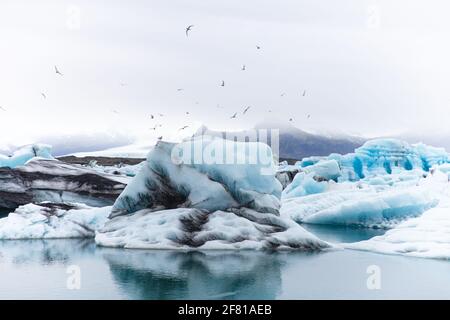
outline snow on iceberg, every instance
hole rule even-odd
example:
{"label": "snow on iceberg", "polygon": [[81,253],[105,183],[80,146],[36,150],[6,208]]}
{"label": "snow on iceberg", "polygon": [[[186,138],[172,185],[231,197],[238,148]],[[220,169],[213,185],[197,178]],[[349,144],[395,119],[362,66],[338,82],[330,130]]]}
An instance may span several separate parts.
{"label": "snow on iceberg", "polygon": [[[280,205],[279,200],[282,189],[280,182],[275,178],[275,167],[270,147],[262,143],[252,143],[236,142],[202,136],[178,144],[163,142],[159,142],[149,154],[145,165],[128,185],[116,201],[113,207],[111,217],[134,212],[147,208],[162,207],[166,208],[187,207],[202,209],[212,211],[245,206],[263,212],[277,213]],[[271,161],[261,162],[261,155]],[[215,157],[213,162],[206,157]],[[201,158],[197,158],[199,153]],[[227,157],[232,156],[231,160]]]}
{"label": "snow on iceberg", "polygon": [[42,158],[49,159],[53,159],[51,152],[51,146],[43,144],[35,144],[31,145],[27,145],[15,151],[12,156],[0,155],[0,167],[6,167],[13,168],[24,165],[30,160],[37,157]]}
{"label": "snow on iceberg", "polygon": [[94,237],[96,230],[106,222],[111,207],[93,208],[79,204],[64,204],[42,203],[38,205],[32,204],[23,205],[19,207],[7,217],[0,219],[0,239],[39,239],[62,238],[79,238]]}

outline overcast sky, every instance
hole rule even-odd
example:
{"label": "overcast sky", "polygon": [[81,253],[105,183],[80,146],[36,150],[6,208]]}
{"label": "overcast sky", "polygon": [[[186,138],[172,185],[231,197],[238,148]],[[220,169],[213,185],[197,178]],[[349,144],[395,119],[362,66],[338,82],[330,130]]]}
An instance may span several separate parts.
{"label": "overcast sky", "polygon": [[[404,131],[417,132],[448,131],[450,94],[449,85],[450,65],[449,18],[450,5],[448,1],[300,0],[244,0],[74,1],[47,1],[1,0],[0,7],[0,105],[0,143],[26,143],[43,137],[81,134],[110,133],[114,135],[147,137],[177,133],[178,127],[203,123],[215,129],[233,129],[248,128],[263,120],[287,120],[292,117],[294,125],[303,129],[318,131],[338,131],[369,136],[400,133]],[[184,28],[194,24],[188,38]],[[149,129],[156,124],[164,124],[158,131]],[[247,106],[252,106],[245,116],[240,113]],[[60,76],[54,72],[55,64],[64,75]],[[235,112],[239,112],[237,119],[229,119]],[[156,115],[156,121],[150,119],[150,114]],[[226,87],[220,86],[223,79]]]}

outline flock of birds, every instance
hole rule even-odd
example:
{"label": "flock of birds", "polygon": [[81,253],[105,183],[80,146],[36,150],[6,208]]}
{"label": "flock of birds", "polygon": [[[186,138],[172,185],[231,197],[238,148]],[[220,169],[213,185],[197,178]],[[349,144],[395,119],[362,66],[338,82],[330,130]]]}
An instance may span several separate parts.
{"label": "flock of birds", "polygon": [[[190,32],[191,32],[194,25],[188,25],[185,30],[186,37],[188,37]],[[60,71],[56,65],[54,67],[54,72],[59,76],[64,76],[64,74]],[[244,115],[250,110],[251,106],[247,106],[242,110],[242,115]],[[162,127],[162,124],[157,123],[153,127],[149,128],[156,131],[157,129]],[[238,112],[235,112],[229,119],[236,119],[238,116]],[[185,125],[178,129],[178,131],[184,130],[190,127],[187,125]],[[41,92],[42,99],[47,99],[47,95],[43,92]],[[225,87],[225,82],[223,79],[220,84],[220,87]],[[244,63],[241,68],[242,72],[246,70],[246,66]],[[157,117],[150,113],[150,119],[153,120]],[[121,82],[119,85],[123,87],[128,85],[126,83]],[[120,114],[117,110],[113,109],[112,112],[116,114]],[[178,92],[184,91],[184,88],[177,88]],[[303,97],[306,96],[306,90],[303,90],[302,95]],[[261,46],[256,45],[256,50],[261,50]],[[0,110],[7,111],[3,106],[0,106]],[[158,113],[157,116],[162,117],[165,115],[161,113]],[[293,122],[294,120],[293,118],[289,118],[289,122]],[[281,93],[281,97],[285,97],[285,93]],[[158,139],[159,140],[163,139],[163,136],[159,136]],[[308,119],[312,116],[308,113],[307,117]],[[190,115],[190,112],[186,112],[185,115]],[[218,103],[217,108],[222,108]],[[268,110],[268,112],[272,112],[272,110]],[[198,104],[198,102],[195,103]]]}

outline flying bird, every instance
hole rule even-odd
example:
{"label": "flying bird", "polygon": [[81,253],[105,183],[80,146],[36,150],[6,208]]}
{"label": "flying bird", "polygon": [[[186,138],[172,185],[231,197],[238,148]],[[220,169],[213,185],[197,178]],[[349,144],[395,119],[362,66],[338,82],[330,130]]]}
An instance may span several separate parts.
{"label": "flying bird", "polygon": [[252,107],[249,106],[245,108],[243,112],[243,114],[247,114],[245,113]]}
{"label": "flying bird", "polygon": [[190,115],[190,112],[186,112],[186,115]]}
{"label": "flying bird", "polygon": [[185,89],[181,88],[178,88],[177,91],[183,91]]}
{"label": "flying bird", "polygon": [[302,94],[302,96],[305,96],[306,94],[306,90],[304,90]]}
{"label": "flying bird", "polygon": [[159,136],[158,139],[158,140],[162,140],[163,138],[163,136]]}
{"label": "flying bird", "polygon": [[46,93],[41,93],[42,96],[45,100],[47,98],[45,94]]}
{"label": "flying bird", "polygon": [[289,121],[292,122],[293,120],[293,118],[290,118]]}
{"label": "flying bird", "polygon": [[185,125],[187,126],[183,126],[183,127],[179,129],[179,131],[183,130],[189,127],[190,126]]}
{"label": "flying bird", "polygon": [[283,93],[279,95],[282,97],[285,96],[285,93]]}
{"label": "flying bird", "polygon": [[63,76],[63,75],[58,69],[56,65],[54,66],[55,70],[55,73],[60,75]]}
{"label": "flying bird", "polygon": [[154,119],[154,115],[152,113],[150,116],[151,119]]}
{"label": "flying bird", "polygon": [[119,112],[117,110],[113,109],[112,112],[118,114]]}
{"label": "flying bird", "polygon": [[156,124],[155,126],[148,129],[152,130],[156,130],[157,129],[157,125]]}
{"label": "flying bird", "polygon": [[232,119],[233,119],[237,117],[237,113],[233,113],[235,114],[229,118]]}
{"label": "flying bird", "polygon": [[256,49],[258,49],[258,50],[262,48],[258,45],[256,45]]}
{"label": "flying bird", "polygon": [[311,116],[309,113],[307,116],[308,120]]}
{"label": "flying bird", "polygon": [[241,69],[243,71],[247,70],[246,69],[246,65],[244,64]]}
{"label": "flying bird", "polygon": [[187,37],[190,30],[191,31],[192,27],[194,27],[194,25],[190,25],[186,28],[186,32],[185,30],[186,34]]}
{"label": "flying bird", "polygon": [[225,83],[223,79],[221,85],[223,88],[225,85]]}

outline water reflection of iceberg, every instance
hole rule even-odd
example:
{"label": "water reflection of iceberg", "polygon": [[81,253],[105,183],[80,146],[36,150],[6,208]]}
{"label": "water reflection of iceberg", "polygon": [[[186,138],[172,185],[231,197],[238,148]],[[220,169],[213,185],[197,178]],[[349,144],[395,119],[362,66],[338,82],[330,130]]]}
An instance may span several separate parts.
{"label": "water reflection of iceberg", "polygon": [[60,239],[56,240],[0,240],[0,257],[3,262],[8,262],[19,265],[24,264],[36,263],[40,265],[63,264],[67,264],[73,259],[79,256],[86,255],[91,255],[95,253],[95,243],[90,239]]}
{"label": "water reflection of iceberg", "polygon": [[145,251],[133,250],[102,249],[104,258],[109,264],[112,275],[117,284],[131,299],[274,299],[281,291],[281,268],[284,263],[284,254],[247,251],[233,252],[224,251],[204,252]]}

